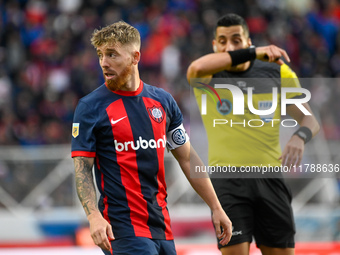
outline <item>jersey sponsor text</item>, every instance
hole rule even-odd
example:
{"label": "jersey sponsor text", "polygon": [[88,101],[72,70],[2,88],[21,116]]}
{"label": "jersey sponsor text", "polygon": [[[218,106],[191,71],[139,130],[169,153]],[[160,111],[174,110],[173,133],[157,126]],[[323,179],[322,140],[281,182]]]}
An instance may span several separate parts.
{"label": "jersey sponsor text", "polygon": [[116,140],[114,140],[115,147],[116,151],[120,152],[123,151],[127,151],[131,150],[131,149],[136,151],[140,149],[157,148],[165,148],[166,144],[166,139],[165,135],[162,136],[164,137],[157,140],[157,141],[154,139],[146,140],[139,136],[139,139],[134,142],[135,141],[128,141],[123,143]]}

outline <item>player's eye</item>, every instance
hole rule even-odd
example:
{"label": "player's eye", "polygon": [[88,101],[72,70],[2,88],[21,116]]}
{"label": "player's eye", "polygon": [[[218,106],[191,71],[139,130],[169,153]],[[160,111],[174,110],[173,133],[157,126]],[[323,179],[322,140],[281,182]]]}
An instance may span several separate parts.
{"label": "player's eye", "polygon": [[237,39],[233,40],[234,45],[235,44],[237,44],[241,43],[241,40],[240,39]]}
{"label": "player's eye", "polygon": [[107,52],[107,56],[111,58],[113,58],[117,56],[117,54],[113,52],[109,52],[108,54]]}

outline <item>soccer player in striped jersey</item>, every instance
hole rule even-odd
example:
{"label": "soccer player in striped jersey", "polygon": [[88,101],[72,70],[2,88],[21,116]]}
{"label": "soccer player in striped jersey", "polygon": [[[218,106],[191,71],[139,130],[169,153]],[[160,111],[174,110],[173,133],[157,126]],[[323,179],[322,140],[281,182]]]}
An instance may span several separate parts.
{"label": "soccer player in striped jersey", "polygon": [[[201,57],[191,63],[187,71],[187,76],[189,83],[191,78],[200,78],[205,83],[212,82],[212,78],[219,78],[219,83],[234,85],[241,96],[234,98],[231,92],[227,89],[215,89],[220,98],[217,102],[207,97],[206,103],[208,111],[202,118],[207,134],[209,146],[209,166],[235,166],[236,172],[241,170],[241,166],[258,167],[267,165],[275,166],[300,164],[303,154],[305,144],[319,131],[319,125],[313,115],[304,115],[300,109],[294,104],[287,105],[287,113],[299,123],[300,127],[287,142],[282,153],[279,140],[280,124],[273,125],[272,119],[281,120],[281,108],[279,103],[271,116],[263,116],[255,114],[244,103],[244,114],[233,114],[232,108],[236,105],[237,101],[248,102],[249,88],[252,92],[252,102],[256,109],[269,106],[273,99],[273,88],[280,92],[276,94],[278,98],[282,88],[300,88],[300,84],[295,73],[284,63],[282,57],[289,61],[287,53],[282,49],[274,45],[253,48],[249,33],[248,26],[243,18],[235,14],[227,14],[218,20],[212,45],[215,52]],[[291,193],[282,178],[267,178],[261,175],[262,178],[249,178],[245,175],[231,175],[226,173],[218,178],[212,178],[212,182],[221,204],[233,223],[233,235],[229,243],[225,246],[219,243],[219,247],[223,255],[249,255],[249,247],[253,237],[264,255],[294,255],[294,240],[295,228],[291,204]],[[206,93],[206,88],[202,89],[191,83],[199,106],[201,106],[202,93]],[[236,125],[212,125],[215,119],[228,120]],[[263,123],[256,127],[244,124],[253,122]],[[302,94],[290,93],[289,98],[298,98]],[[304,108],[311,112],[308,103],[302,103]]]}
{"label": "soccer player in striped jersey", "polygon": [[[140,35],[136,28],[124,22],[120,21],[94,32],[90,41],[96,49],[105,79],[105,83],[80,100],[75,111],[72,133],[72,156],[74,160],[77,193],[88,218],[92,238],[105,254],[153,255],[157,254],[170,255],[176,254],[169,214],[167,207],[164,161],[165,147],[169,149],[177,160],[190,183],[211,209],[217,235],[221,237],[221,244],[226,244],[231,236],[231,222],[220,205],[209,178],[190,178],[190,160],[203,165],[191,145],[182,123],[182,115],[173,97],[162,89],[151,86],[140,80],[138,68],[140,57]],[[100,193],[98,205],[92,172],[93,165],[95,172],[95,180]]]}

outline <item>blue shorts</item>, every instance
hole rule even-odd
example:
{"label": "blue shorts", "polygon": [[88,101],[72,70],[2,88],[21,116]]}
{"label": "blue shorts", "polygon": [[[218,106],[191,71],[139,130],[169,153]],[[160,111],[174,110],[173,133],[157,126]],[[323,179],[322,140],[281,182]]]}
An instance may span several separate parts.
{"label": "blue shorts", "polygon": [[119,239],[111,241],[112,250],[112,254],[110,251],[103,251],[105,255],[137,255],[135,254],[142,255],[176,255],[175,245],[173,240],[150,239],[145,237],[129,237],[125,238]]}

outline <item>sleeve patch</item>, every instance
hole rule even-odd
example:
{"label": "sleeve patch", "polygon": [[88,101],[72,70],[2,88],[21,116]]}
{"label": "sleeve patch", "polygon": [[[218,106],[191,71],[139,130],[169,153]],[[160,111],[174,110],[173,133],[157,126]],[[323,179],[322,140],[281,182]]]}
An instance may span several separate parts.
{"label": "sleeve patch", "polygon": [[73,123],[72,128],[72,135],[75,139],[79,134],[79,123]]}

